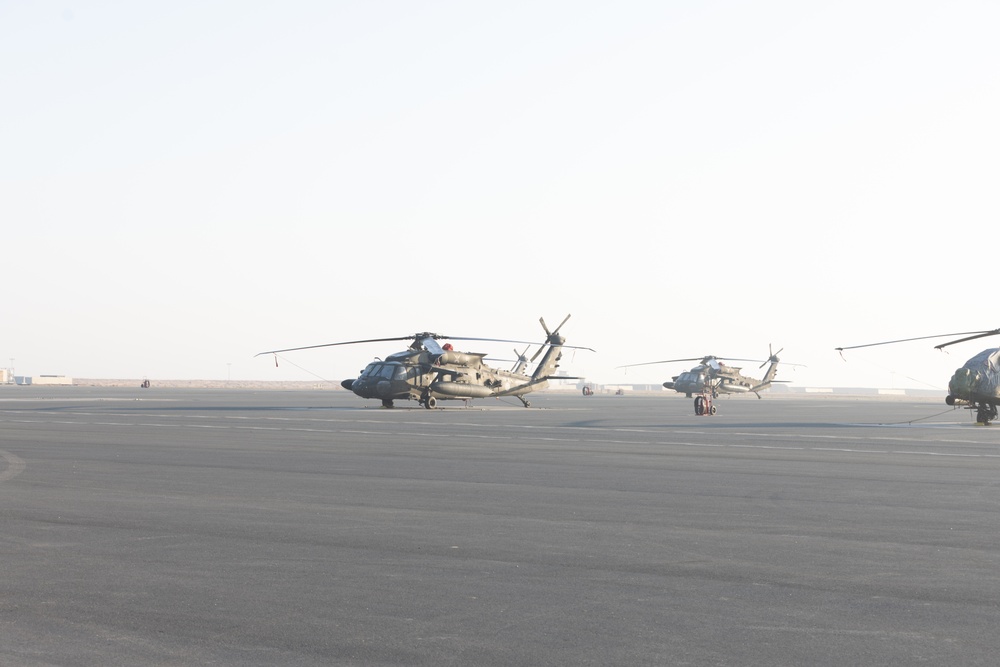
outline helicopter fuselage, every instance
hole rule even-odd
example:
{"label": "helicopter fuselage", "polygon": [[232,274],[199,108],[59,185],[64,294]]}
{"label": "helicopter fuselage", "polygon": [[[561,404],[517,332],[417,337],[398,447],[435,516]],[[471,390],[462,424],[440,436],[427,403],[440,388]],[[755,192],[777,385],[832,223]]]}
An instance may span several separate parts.
{"label": "helicopter fuselage", "polygon": [[390,355],[383,361],[371,362],[356,379],[342,380],[342,386],[363,398],[378,399],[384,402],[408,399],[424,403],[431,399],[465,399],[507,396],[517,396],[545,388],[548,384],[546,380],[534,381],[530,376],[489,367],[483,363],[483,354],[448,351],[438,355],[423,351],[408,350]]}
{"label": "helicopter fuselage", "polygon": [[969,405],[971,409],[977,409],[977,421],[987,424],[998,417],[997,407],[1000,402],[1000,348],[992,348],[984,350],[970,359],[960,368],[956,370],[949,382],[949,392],[945,400],[947,405]]}
{"label": "helicopter fuselage", "polygon": [[725,374],[717,373],[713,376],[704,368],[700,369],[696,368],[682,373],[674,377],[672,381],[664,382],[663,386],[668,389],[672,389],[680,393],[684,393],[689,397],[694,394],[710,392],[716,395],[721,394],[736,394],[749,393],[758,382],[752,379],[741,375],[738,370],[730,367]]}
{"label": "helicopter fuselage", "polygon": [[[326,347],[398,340],[413,340],[408,350],[390,355],[383,360],[377,359],[365,367],[357,378],[343,380],[340,385],[361,397],[381,400],[384,407],[391,408],[395,399],[416,400],[427,409],[434,408],[438,399],[454,399],[467,400],[475,398],[516,396],[525,407],[531,407],[526,394],[546,388],[550,377],[556,373],[566,339],[558,333],[571,316],[567,315],[554,330],[549,330],[542,317],[538,320],[546,334],[545,341],[529,360],[525,353],[518,353],[518,359],[512,370],[500,370],[484,364],[485,353],[471,353],[455,351],[450,342],[440,346],[436,340],[445,338],[515,343],[528,342],[503,339],[452,337],[426,332],[409,336],[356,340],[266,351],[258,354],[274,354],[276,366],[278,353]],[[541,357],[530,376],[524,372],[528,364],[532,362]],[[592,349],[573,346],[577,349]]]}
{"label": "helicopter fuselage", "polygon": [[[982,351],[970,359],[960,368],[956,370],[949,382],[949,392],[945,399],[947,406],[962,405],[977,411],[976,418],[978,423],[985,425],[998,418],[998,405],[1000,405],[1000,348],[991,348]],[[934,346],[938,351],[952,345],[999,334],[1000,329],[963,332],[925,336],[834,348],[842,354],[846,350],[935,338],[961,336],[961,338]]]}

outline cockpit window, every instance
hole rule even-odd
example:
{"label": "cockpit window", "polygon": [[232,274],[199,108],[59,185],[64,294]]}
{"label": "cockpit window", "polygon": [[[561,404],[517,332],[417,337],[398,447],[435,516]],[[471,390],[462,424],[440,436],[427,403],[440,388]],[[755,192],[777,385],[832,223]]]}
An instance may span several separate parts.
{"label": "cockpit window", "polygon": [[374,362],[368,365],[361,374],[361,377],[374,378],[397,379],[406,379],[406,368],[403,364]]}

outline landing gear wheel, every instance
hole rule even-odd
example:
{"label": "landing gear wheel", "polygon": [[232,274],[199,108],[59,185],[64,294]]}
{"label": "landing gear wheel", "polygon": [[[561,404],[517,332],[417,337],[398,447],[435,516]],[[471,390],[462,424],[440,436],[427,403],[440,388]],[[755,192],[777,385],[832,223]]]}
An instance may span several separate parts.
{"label": "landing gear wheel", "polygon": [[394,406],[393,400],[389,399],[383,399],[382,402],[382,406],[385,408],[393,408]]}
{"label": "landing gear wheel", "polygon": [[996,406],[985,403],[980,403],[977,412],[977,422],[985,425],[989,425],[991,421],[996,419],[998,415]]}
{"label": "landing gear wheel", "polygon": [[430,409],[434,409],[437,404],[437,399],[432,396],[428,396],[424,402],[425,408]]}

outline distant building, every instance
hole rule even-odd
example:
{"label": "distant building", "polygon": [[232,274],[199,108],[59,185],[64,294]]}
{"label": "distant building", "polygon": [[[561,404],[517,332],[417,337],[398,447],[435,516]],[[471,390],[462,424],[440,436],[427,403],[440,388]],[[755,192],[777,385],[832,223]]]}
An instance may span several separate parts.
{"label": "distant building", "polygon": [[73,385],[73,378],[60,375],[41,375],[37,376],[14,376],[15,383],[19,385],[57,385],[62,386],[69,385]]}

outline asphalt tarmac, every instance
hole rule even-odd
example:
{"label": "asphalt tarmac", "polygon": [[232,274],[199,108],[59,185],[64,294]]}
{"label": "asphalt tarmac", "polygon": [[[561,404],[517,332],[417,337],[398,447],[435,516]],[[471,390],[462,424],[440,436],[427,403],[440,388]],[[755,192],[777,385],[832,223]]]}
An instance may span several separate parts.
{"label": "asphalt tarmac", "polygon": [[695,417],[691,401],[679,396],[591,396],[546,392],[532,395],[532,408],[490,399],[426,410],[400,401],[392,411],[343,391],[189,390],[3,386],[0,397],[0,665],[672,665],[996,665],[1000,647],[1000,426],[976,427],[968,411],[949,408],[939,399],[764,395],[718,399],[716,416]]}

